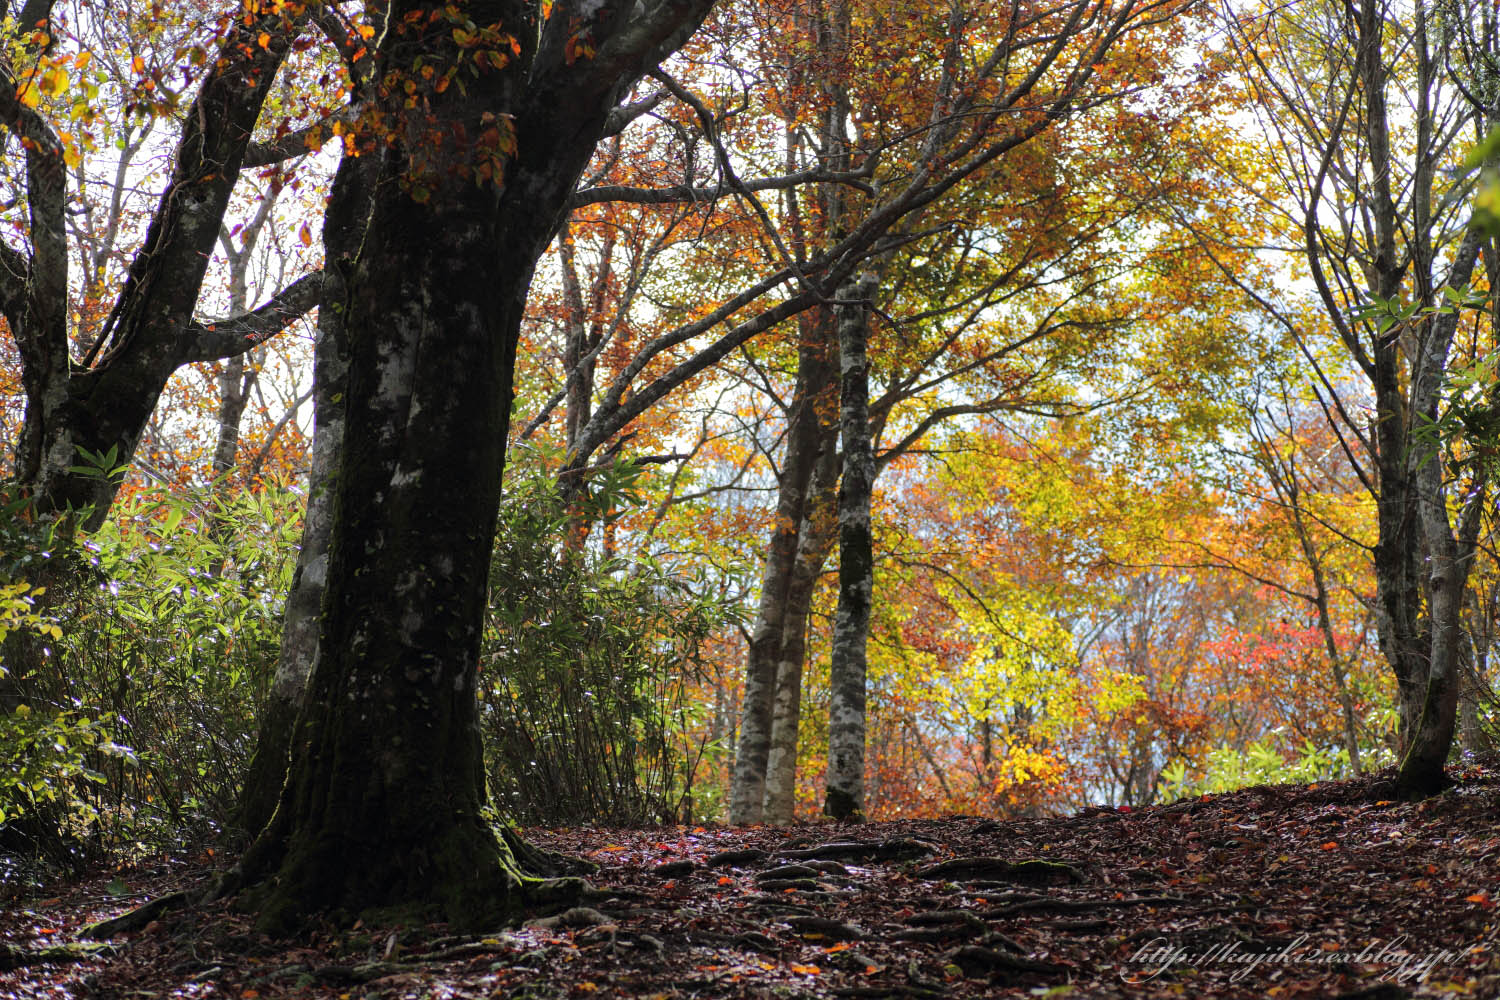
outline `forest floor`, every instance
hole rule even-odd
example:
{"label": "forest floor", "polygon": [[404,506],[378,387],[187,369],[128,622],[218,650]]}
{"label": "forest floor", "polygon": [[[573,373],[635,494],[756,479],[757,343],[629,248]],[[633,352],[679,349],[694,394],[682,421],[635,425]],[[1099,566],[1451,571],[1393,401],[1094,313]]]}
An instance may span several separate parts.
{"label": "forest floor", "polygon": [[1500,770],[1470,767],[1455,788],[1419,804],[1388,801],[1389,784],[1373,777],[1305,787],[1263,787],[1139,810],[1091,809],[1070,817],[1002,821],[962,818],[841,826],[527,830],[531,842],[596,862],[592,905],[483,937],[456,937],[441,925],[331,928],[298,941],[271,940],[252,931],[247,916],[220,902],[172,910],[85,960],[43,963],[36,952],[78,939],[81,927],[171,891],[206,887],[225,859],[207,854],[112,871],[5,905],[0,925],[0,998],[153,997],[303,998],[594,998],[845,997],[1303,998],[1500,997]]}

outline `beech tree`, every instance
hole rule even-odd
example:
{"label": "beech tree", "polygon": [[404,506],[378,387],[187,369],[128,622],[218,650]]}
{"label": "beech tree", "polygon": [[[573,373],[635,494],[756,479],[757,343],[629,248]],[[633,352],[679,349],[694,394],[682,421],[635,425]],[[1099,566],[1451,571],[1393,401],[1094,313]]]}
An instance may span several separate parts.
{"label": "beech tree", "polygon": [[319,646],[277,811],[244,859],[237,881],[253,884],[265,926],[284,926],[317,911],[435,903],[460,926],[484,925],[515,911],[539,891],[489,819],[476,718],[477,660],[509,415],[517,339],[533,270],[561,221],[574,185],[630,86],[686,40],[708,11],[712,0],[666,0],[617,8],[595,3],[534,5],[516,0],[447,4],[411,1],[392,3],[374,48],[376,99],[362,123],[380,163],[373,206],[350,277],[345,324],[350,358],[342,451],[333,492],[333,524]]}

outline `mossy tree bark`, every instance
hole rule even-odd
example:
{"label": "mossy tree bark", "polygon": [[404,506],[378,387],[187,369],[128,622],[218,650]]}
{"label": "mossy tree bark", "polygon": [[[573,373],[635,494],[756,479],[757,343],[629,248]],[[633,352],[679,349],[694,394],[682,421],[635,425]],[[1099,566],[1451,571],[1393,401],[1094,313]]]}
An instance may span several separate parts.
{"label": "mossy tree bark", "polygon": [[306,511],[296,569],[286,601],[277,669],[268,696],[259,713],[257,741],[240,797],[238,822],[250,835],[262,830],[270,819],[284,783],[292,734],[318,648],[321,606],[326,584],[333,509],[333,487],[343,436],[348,363],[345,308],[349,298],[348,273],[367,225],[378,163],[374,157],[345,155],[336,173],[325,214],[323,235],[325,271],[314,354],[314,429]]}
{"label": "mossy tree bark", "polygon": [[[478,29],[513,36],[519,51],[501,66],[459,46],[446,3],[393,2],[375,58],[387,133],[370,135],[382,167],[346,306],[350,359],[343,446],[334,488],[334,518],[318,654],[293,740],[287,778],[271,822],[247,854],[240,873],[265,928],[287,929],[316,912],[356,913],[385,907],[436,907],[459,927],[486,926],[523,907],[529,892],[513,853],[490,819],[477,722],[477,664],[521,317],[535,263],[556,230],[569,195],[617,102],[631,84],[686,39],[710,6],[709,0],[589,7],[547,17],[523,0],[463,3],[462,15]],[[457,68],[467,83],[454,87],[422,67]],[[593,56],[578,53],[578,37],[592,39]]]}

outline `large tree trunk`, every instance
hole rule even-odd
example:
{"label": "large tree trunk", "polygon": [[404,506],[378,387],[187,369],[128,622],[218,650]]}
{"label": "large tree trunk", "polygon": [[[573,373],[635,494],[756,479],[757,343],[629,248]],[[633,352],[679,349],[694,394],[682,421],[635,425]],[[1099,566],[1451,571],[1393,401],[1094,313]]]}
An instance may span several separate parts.
{"label": "large tree trunk", "polygon": [[824,812],[838,820],[863,819],[866,718],[866,654],[873,587],[873,558],[870,515],[874,462],[869,425],[869,366],[867,356],[869,302],[875,283],[867,276],[841,288],[838,325],[841,377],[840,427],[843,444],[843,469],[839,493],[839,597],[831,652],[829,745]]}
{"label": "large tree trunk", "polygon": [[[464,65],[474,57],[459,46],[441,3],[393,2],[377,60],[377,80],[404,79],[414,92],[392,87],[385,110],[399,125],[384,153],[377,195],[347,301],[350,352],[345,433],[334,493],[334,520],[318,654],[294,736],[287,780],[270,824],[247,853],[241,870],[265,928],[296,926],[313,912],[436,906],[459,927],[487,926],[516,912],[530,895],[511,849],[490,818],[477,718],[477,667],[521,319],[535,263],[556,230],[570,193],[623,90],[687,37],[707,9],[707,2],[636,9],[593,8],[587,16],[539,18],[527,3],[470,3],[464,13],[482,29],[515,33],[519,52],[502,67],[490,62],[462,87],[420,76],[419,65]],[[596,55],[582,59],[574,49],[578,37],[592,38]]]}
{"label": "large tree trunk", "polygon": [[[502,250],[492,188],[435,179],[436,195],[420,202],[405,192],[381,198],[370,223],[349,304],[351,356],[343,453],[334,488],[334,524],[318,658],[295,737],[287,781],[275,819],[245,862],[250,876],[276,874],[260,904],[267,926],[284,926],[311,909],[361,910],[407,903],[439,903],[453,921],[478,924],[500,920],[519,907],[520,874],[488,820],[475,698],[478,651],[505,440],[514,334],[500,326],[518,281],[523,291],[530,270],[497,281],[492,267]],[[410,167],[393,156],[381,183],[400,186]]]}
{"label": "large tree trunk", "polygon": [[314,434],[302,538],[295,573],[286,599],[278,664],[269,694],[259,713],[257,745],[249,765],[239,805],[239,824],[252,835],[268,823],[283,785],[293,729],[317,653],[321,606],[326,586],[333,507],[333,484],[343,438],[348,359],[345,307],[349,299],[348,275],[366,228],[378,162],[372,157],[344,156],[336,173],[323,223],[325,275],[314,354]]}

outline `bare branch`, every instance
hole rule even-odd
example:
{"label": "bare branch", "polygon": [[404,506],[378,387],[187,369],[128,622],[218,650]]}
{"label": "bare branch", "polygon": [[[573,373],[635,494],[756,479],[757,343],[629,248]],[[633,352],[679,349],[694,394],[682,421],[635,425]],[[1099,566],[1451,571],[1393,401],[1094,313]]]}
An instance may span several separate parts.
{"label": "bare branch", "polygon": [[868,182],[874,163],[873,159],[867,166],[855,171],[832,171],[815,169],[779,176],[752,179],[734,184],[703,186],[676,185],[662,188],[643,188],[619,185],[593,187],[576,192],[569,201],[570,209],[605,202],[623,202],[641,204],[704,203],[741,191],[784,190],[811,183],[830,183],[847,185],[873,197],[876,189]]}
{"label": "bare branch", "polygon": [[666,91],[658,89],[646,97],[629,104],[617,106],[609,114],[600,137],[601,141],[617,136],[635,120],[653,110],[663,102],[668,95]]}

